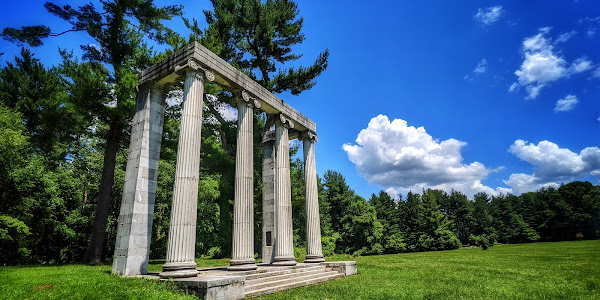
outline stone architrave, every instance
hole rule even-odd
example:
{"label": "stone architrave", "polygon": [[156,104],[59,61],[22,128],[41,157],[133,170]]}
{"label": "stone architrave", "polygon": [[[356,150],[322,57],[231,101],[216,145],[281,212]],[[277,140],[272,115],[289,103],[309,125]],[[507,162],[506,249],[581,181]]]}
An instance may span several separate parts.
{"label": "stone architrave", "polygon": [[195,256],[198,188],[200,162],[202,114],[204,81],[205,73],[207,78],[215,78],[210,71],[202,71],[199,65],[191,59],[186,65],[175,69],[185,73],[183,106],[181,115],[180,134],[178,144],[175,179],[166,258],[166,262],[163,266],[163,272],[159,273],[162,278],[179,277],[192,277],[198,274]]}
{"label": "stone architrave", "polygon": [[131,137],[125,176],[124,186],[118,223],[113,265],[113,272],[123,276],[147,274],[152,225],[156,191],[156,185],[162,136],[165,100],[165,96],[163,87],[152,82],[148,82],[140,86],[136,101],[135,114],[132,121]]}
{"label": "stone architrave", "polygon": [[296,265],[294,254],[293,243],[292,213],[291,198],[291,187],[289,157],[289,141],[288,130],[293,127],[293,122],[283,114],[279,114],[276,118],[275,125],[275,224],[276,230],[275,249],[275,255],[273,265],[280,266],[291,266]]}
{"label": "stone architrave", "polygon": [[241,97],[236,98],[238,111],[237,145],[236,152],[234,198],[233,230],[232,235],[232,257],[228,270],[233,271],[253,270],[257,268],[254,257],[254,201],[253,192],[254,188],[253,163],[253,117],[254,119],[253,107],[260,108],[260,103],[259,99],[251,98],[245,91],[241,91]]}
{"label": "stone architrave", "polygon": [[305,192],[306,214],[306,230],[307,254],[304,263],[317,263],[324,262],[322,251],[320,224],[317,178],[315,158],[314,142],[319,140],[315,134],[308,131],[301,135],[303,142],[303,148],[305,168]]}

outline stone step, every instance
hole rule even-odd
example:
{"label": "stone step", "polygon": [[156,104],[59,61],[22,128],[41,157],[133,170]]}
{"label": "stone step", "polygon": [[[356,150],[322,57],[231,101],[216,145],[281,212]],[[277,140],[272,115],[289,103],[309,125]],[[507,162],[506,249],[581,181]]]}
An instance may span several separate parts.
{"label": "stone step", "polygon": [[276,285],[248,291],[246,286],[245,297],[254,297],[269,294],[288,289],[320,283],[336,279],[345,277],[344,274],[337,272],[333,271],[329,271],[317,275],[309,276],[302,278],[294,278],[290,280],[284,280],[288,282],[286,282]]}
{"label": "stone step", "polygon": [[245,285],[246,291],[263,288],[269,285],[275,285],[279,284],[283,281],[290,279],[297,280],[301,278],[313,276],[323,274],[327,272],[331,272],[333,270],[319,269],[307,271],[301,272],[295,272],[276,275],[254,279],[248,280],[247,278],[245,281]]}
{"label": "stone step", "polygon": [[322,265],[315,265],[313,266],[305,266],[296,268],[292,267],[283,268],[275,270],[270,270],[266,272],[260,272],[260,271],[245,276],[246,281],[269,277],[277,276],[292,273],[296,273],[307,272],[317,270],[325,270],[326,267]]}

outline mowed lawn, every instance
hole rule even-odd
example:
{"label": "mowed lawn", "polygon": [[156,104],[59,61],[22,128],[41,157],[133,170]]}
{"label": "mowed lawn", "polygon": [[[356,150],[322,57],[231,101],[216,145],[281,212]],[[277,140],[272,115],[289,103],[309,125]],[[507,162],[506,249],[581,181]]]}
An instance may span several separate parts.
{"label": "mowed lawn", "polygon": [[[600,241],[585,241],[507,245],[497,245],[486,250],[476,249],[463,249],[448,251],[415,253],[362,257],[357,258],[358,268],[358,275],[316,286],[291,290],[266,296],[263,299],[454,299],[600,299]],[[351,257],[333,257],[332,260],[345,260]]]}
{"label": "mowed lawn", "polygon": [[[474,249],[361,257],[335,256],[327,260],[358,260],[358,275],[318,285],[290,290],[266,296],[259,299],[457,299],[600,299],[600,241],[586,241],[508,245],[496,245],[488,250]],[[34,266],[0,267],[0,299],[182,299],[187,297],[167,283],[159,283],[137,278],[123,278],[110,274],[110,266],[65,265],[61,266]],[[200,266],[227,265],[227,260],[197,260]],[[162,261],[152,261],[150,271],[159,271]]]}

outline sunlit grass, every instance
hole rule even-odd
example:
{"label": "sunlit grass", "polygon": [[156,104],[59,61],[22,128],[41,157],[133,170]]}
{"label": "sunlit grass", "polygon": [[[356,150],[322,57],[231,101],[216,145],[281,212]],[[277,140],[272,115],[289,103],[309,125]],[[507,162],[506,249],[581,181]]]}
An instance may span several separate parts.
{"label": "sunlit grass", "polygon": [[401,254],[352,258],[347,256],[334,256],[330,260],[357,260],[358,275],[314,286],[295,289],[265,296],[266,299],[458,299],[600,299],[600,241],[545,243],[509,245],[497,245],[485,251],[478,249],[463,249],[448,251]]}
{"label": "sunlit grass", "polygon": [[[295,289],[264,296],[265,299],[488,299],[600,299],[600,241],[584,241],[509,245],[497,245],[488,250],[474,249],[362,257],[336,256],[327,260],[357,260],[359,274],[354,276],[313,286]],[[185,295],[171,284],[137,278],[124,278],[111,274],[111,265],[99,266],[75,265],[53,266],[36,265],[0,267],[0,298],[7,299],[195,299]],[[200,267],[228,266],[228,259],[196,259]],[[164,260],[152,260],[149,267],[149,272],[160,272]]]}
{"label": "sunlit grass", "polygon": [[[171,283],[154,281],[138,278],[123,278],[111,273],[112,265],[97,266],[79,265],[33,265],[29,266],[18,266],[0,267],[0,299],[198,299],[186,295]],[[197,259],[198,266],[207,267],[228,265],[228,260],[206,259]],[[163,260],[152,260],[149,265],[149,272],[161,272]]]}

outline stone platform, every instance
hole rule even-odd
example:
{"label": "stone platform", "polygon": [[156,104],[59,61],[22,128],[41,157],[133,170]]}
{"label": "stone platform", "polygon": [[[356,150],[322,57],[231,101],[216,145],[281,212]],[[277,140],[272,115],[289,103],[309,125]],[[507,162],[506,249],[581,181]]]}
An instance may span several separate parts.
{"label": "stone platform", "polygon": [[[295,266],[279,267],[263,264],[259,264],[257,270],[245,271],[228,271],[227,267],[205,268],[198,268],[199,273],[198,277],[187,278],[169,279],[186,291],[187,294],[194,295],[201,299],[241,299],[245,297],[255,297],[297,287],[320,283],[357,274],[356,261],[336,261],[338,262],[309,263],[299,263]],[[150,280],[162,280],[156,272],[151,274],[139,276]]]}

